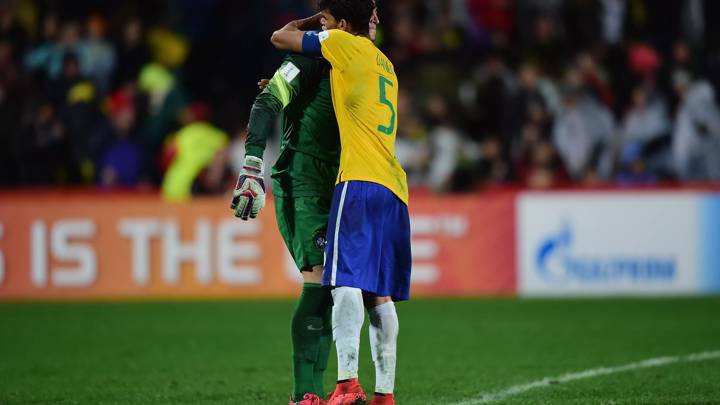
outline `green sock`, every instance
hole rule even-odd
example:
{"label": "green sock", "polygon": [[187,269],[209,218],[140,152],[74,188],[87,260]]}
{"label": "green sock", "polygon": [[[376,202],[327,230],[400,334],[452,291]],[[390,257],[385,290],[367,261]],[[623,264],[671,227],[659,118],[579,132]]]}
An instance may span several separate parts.
{"label": "green sock", "polygon": [[294,394],[295,400],[300,400],[307,393],[313,393],[322,397],[324,393],[315,389],[315,370],[320,354],[321,341],[325,329],[324,320],[327,310],[330,306],[330,292],[319,284],[313,283],[305,283],[292,319],[291,329],[293,348]]}
{"label": "green sock", "polygon": [[[325,392],[324,389],[324,374],[327,368],[333,341],[332,330],[332,304],[330,300],[323,316],[323,330],[320,339],[320,345],[314,371],[314,383],[315,391],[317,392],[324,393],[319,397],[323,397]],[[331,296],[329,290],[326,289],[329,297]]]}

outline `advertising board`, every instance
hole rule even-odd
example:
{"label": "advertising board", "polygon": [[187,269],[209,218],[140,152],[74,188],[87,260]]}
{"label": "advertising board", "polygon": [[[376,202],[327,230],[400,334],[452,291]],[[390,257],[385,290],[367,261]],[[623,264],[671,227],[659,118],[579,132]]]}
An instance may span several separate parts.
{"label": "advertising board", "polygon": [[707,203],[712,197],[700,193],[680,192],[608,192],[585,192],[581,193],[524,193],[519,195],[517,202],[517,234],[519,273],[518,288],[520,294],[528,296],[599,295],[646,295],[691,294],[711,291],[718,269],[711,253],[719,248],[717,235],[719,222],[711,218],[720,206]]}
{"label": "advertising board", "polygon": [[[32,193],[28,195],[4,195],[0,200],[0,299],[72,299],[294,297],[300,289],[301,278],[277,230],[272,199],[258,219],[245,222],[233,217],[226,198],[198,199],[186,204],[170,204],[155,196],[121,195],[78,195]],[[413,198],[411,205],[413,264],[412,294],[416,296],[495,295],[515,294],[513,194],[490,199],[421,197]]]}

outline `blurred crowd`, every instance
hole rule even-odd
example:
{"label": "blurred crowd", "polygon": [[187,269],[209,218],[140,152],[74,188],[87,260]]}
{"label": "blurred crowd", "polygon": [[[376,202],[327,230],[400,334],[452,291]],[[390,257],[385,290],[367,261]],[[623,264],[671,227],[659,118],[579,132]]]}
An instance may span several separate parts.
{"label": "blurred crowd", "polygon": [[606,184],[631,185],[720,180],[720,112],[716,95],[720,77],[720,35],[712,28],[720,13],[720,1],[685,0],[464,0],[460,1],[399,1],[388,4],[386,51],[399,69],[403,96],[398,153],[414,184],[424,184],[441,191],[460,191],[507,184],[537,188]]}
{"label": "blurred crowd", "polygon": [[[720,36],[712,28],[720,18],[720,1],[707,0],[379,0],[381,25],[377,42],[394,63],[400,80],[397,154],[413,185],[441,192],[469,191],[504,185],[541,188],[606,184],[631,186],[720,180]],[[89,186],[111,189],[161,188],[167,197],[177,199],[227,190],[243,157],[246,120],[261,78],[271,76],[284,55],[272,49],[268,40],[272,31],[290,20],[311,14],[313,1],[155,0],[73,0],[3,0],[0,9],[0,187]],[[265,157],[270,163],[277,154],[277,134]]]}

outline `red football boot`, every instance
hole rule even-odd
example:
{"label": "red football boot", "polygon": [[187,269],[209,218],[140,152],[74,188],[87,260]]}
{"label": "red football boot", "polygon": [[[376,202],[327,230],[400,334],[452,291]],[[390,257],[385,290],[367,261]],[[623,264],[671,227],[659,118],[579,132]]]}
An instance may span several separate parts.
{"label": "red football boot", "polygon": [[314,394],[305,394],[302,400],[298,402],[294,402],[291,398],[290,404],[288,405],[324,405],[326,404],[324,400],[323,400],[318,396]]}
{"label": "red football boot", "polygon": [[362,388],[357,379],[351,379],[341,383],[338,383],[335,390],[327,401],[326,405],[347,405],[366,404],[367,398]]}
{"label": "red football boot", "polygon": [[380,394],[376,393],[375,392],[374,397],[370,403],[370,405],[395,405],[394,396],[393,394]]}

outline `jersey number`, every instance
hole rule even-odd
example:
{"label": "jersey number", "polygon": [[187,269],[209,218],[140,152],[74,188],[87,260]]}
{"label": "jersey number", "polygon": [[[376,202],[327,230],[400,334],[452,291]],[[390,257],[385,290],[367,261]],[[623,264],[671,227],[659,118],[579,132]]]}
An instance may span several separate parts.
{"label": "jersey number", "polygon": [[377,126],[378,131],[386,135],[392,135],[395,129],[396,115],[395,108],[391,101],[387,99],[386,86],[394,87],[394,83],[383,76],[379,76],[379,93],[380,103],[384,104],[389,108],[391,113],[391,117],[390,122],[388,126],[380,125]]}

